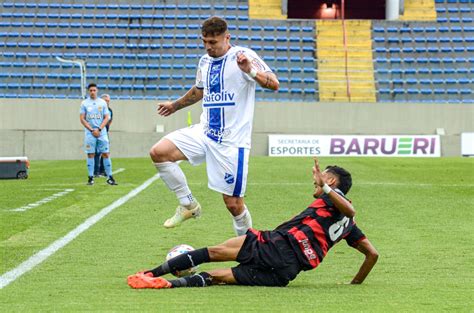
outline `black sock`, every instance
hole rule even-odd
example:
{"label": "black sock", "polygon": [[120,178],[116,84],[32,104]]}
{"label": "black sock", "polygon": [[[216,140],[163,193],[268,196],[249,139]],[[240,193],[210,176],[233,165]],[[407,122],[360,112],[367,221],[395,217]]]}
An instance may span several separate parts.
{"label": "black sock", "polygon": [[212,285],[212,277],[209,273],[205,272],[201,272],[201,273],[195,275],[183,277],[178,279],[172,280],[170,280],[170,284],[171,283],[173,288],[184,287],[204,287]]}
{"label": "black sock", "polygon": [[210,262],[209,254],[207,248],[202,248],[200,249],[194,250],[180,255],[165,262],[161,265],[151,270],[144,272],[146,273],[151,272],[156,277],[161,276],[166,274],[188,269],[203,263]]}

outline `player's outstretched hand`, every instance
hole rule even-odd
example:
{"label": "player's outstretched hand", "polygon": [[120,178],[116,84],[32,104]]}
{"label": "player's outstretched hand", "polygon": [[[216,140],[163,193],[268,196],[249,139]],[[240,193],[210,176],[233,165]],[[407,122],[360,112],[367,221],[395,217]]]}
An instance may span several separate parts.
{"label": "player's outstretched hand", "polygon": [[157,111],[159,115],[164,116],[168,116],[177,111],[176,110],[176,109],[171,101],[166,101],[168,102],[159,103],[158,106]]}
{"label": "player's outstretched hand", "polygon": [[251,71],[251,63],[249,58],[242,52],[238,52],[237,55],[237,63],[239,67],[243,72],[248,73]]}
{"label": "player's outstretched hand", "polygon": [[326,183],[325,182],[321,173],[318,159],[315,156],[314,161],[315,163],[313,169],[313,179],[316,185],[323,187],[322,186]]}

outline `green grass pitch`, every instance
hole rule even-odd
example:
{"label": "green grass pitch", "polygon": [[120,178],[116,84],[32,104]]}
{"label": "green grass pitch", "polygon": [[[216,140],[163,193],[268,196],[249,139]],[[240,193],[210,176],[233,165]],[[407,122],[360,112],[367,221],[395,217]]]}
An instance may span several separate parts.
{"label": "green grass pitch", "polygon": [[[321,158],[321,166],[337,164],[352,172],[354,185],[349,195],[357,211],[356,218],[359,226],[380,252],[380,260],[363,285],[357,286],[347,285],[363,261],[363,256],[342,242],[332,249],[320,267],[312,271],[302,273],[287,288],[274,288],[231,286],[166,290],[133,290],[126,285],[126,276],[161,263],[170,248],[181,243],[190,244],[196,248],[219,243],[233,235],[231,219],[223,204],[221,196],[207,188],[205,166],[193,167],[186,163],[181,163],[193,192],[203,206],[203,218],[190,221],[175,229],[166,230],[161,225],[174,211],[177,201],[160,180],[111,213],[34,269],[0,290],[0,312],[57,311],[152,311],[156,312],[197,311],[284,312],[349,311],[399,312],[404,311],[443,311],[472,312],[474,289],[474,159],[457,158],[423,159],[401,158]],[[0,275],[14,268],[29,257],[66,234],[91,216],[140,185],[157,172],[147,159],[114,159],[114,169],[126,168],[115,177],[120,186],[107,186],[104,179],[97,179],[94,187],[84,185],[87,179],[85,161],[32,161],[29,180],[0,180]],[[250,164],[246,200],[257,229],[271,229],[304,209],[312,201],[311,158],[282,158],[252,157]],[[23,212],[10,211],[48,197],[65,189],[75,189],[68,194]],[[233,263],[202,265],[201,270],[232,266]]]}

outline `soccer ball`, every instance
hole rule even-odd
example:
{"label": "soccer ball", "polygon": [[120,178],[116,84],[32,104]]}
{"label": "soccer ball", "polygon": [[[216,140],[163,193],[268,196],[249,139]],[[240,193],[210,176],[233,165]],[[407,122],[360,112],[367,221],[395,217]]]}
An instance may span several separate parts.
{"label": "soccer ball", "polygon": [[[180,245],[174,247],[167,253],[166,258],[167,261],[175,257],[187,252],[195,250],[192,246],[184,244],[180,244]],[[198,268],[198,266],[194,266],[194,267],[184,270],[173,272],[172,274],[177,277],[182,277],[195,274]]]}

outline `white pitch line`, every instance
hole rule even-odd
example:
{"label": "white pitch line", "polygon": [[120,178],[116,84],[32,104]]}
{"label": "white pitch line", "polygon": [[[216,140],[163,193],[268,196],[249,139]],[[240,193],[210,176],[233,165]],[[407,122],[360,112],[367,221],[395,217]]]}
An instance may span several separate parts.
{"label": "white pitch line", "polygon": [[24,212],[31,209],[52,201],[60,197],[64,196],[73,191],[75,190],[73,189],[62,189],[62,191],[42,199],[36,202],[28,204],[28,205],[21,207],[9,210],[9,211],[18,212]]}
{"label": "white pitch line", "polygon": [[112,175],[118,174],[119,173],[125,171],[125,168],[120,168],[112,172]]}
{"label": "white pitch line", "polygon": [[2,289],[44,261],[73,240],[118,207],[119,207],[137,195],[144,190],[159,178],[159,174],[156,174],[141,185],[103,209],[94,215],[90,217],[81,224],[64,236],[54,242],[46,248],[38,252],[22,263],[15,268],[7,272],[0,276],[0,289]]}

